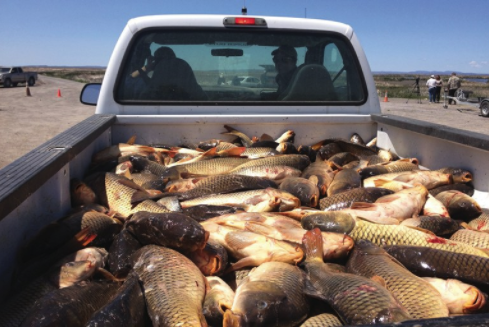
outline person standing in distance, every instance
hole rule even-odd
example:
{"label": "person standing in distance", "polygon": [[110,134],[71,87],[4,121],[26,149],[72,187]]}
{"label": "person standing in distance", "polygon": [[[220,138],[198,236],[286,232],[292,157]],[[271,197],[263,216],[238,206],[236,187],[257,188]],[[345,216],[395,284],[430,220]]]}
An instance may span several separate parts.
{"label": "person standing in distance", "polygon": [[430,80],[429,78],[426,84],[427,88],[428,86],[429,97],[429,101],[430,103],[434,103],[436,99],[435,100],[436,94],[436,80],[434,75],[431,75]]}
{"label": "person standing in distance", "polygon": [[[448,84],[448,95],[451,97],[455,97],[456,92],[461,86],[460,78],[456,76],[456,74],[457,73],[453,72],[450,77],[447,84]],[[452,104],[452,99],[449,98],[448,104]],[[457,103],[454,100],[455,104]]]}
{"label": "person standing in distance", "polygon": [[294,47],[287,45],[283,45],[271,52],[277,73],[276,77],[276,81],[278,85],[277,93],[279,100],[282,94],[288,86],[297,68],[296,64],[297,62],[297,53]]}
{"label": "person standing in distance", "polygon": [[440,101],[441,91],[443,84],[443,82],[440,76],[441,75],[436,75],[435,81],[436,87],[436,99],[435,99],[438,104]]}

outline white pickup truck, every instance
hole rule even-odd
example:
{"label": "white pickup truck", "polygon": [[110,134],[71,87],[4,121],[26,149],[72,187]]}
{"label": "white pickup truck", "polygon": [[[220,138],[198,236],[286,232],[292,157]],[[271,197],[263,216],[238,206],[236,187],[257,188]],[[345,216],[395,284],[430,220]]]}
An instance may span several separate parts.
{"label": "white pickup truck", "polygon": [[[470,170],[474,175],[475,198],[483,208],[489,208],[489,136],[405,118],[381,114],[379,99],[367,58],[352,27],[341,23],[312,19],[256,16],[212,15],[162,15],[131,19],[121,34],[108,64],[103,84],[88,84],[81,93],[81,102],[97,106],[94,115],[57,136],[0,170],[0,296],[4,296],[12,274],[16,257],[23,244],[43,227],[65,215],[70,209],[70,180],[83,178],[93,154],[111,145],[125,142],[135,134],[138,144],[196,145],[201,141],[220,137],[224,125],[229,125],[251,136],[266,134],[277,137],[287,130],[295,131],[295,145],[310,145],[327,138],[349,138],[355,132],[367,140],[377,137],[377,146],[397,153],[400,157],[417,158],[423,166],[435,169],[451,166]],[[258,87],[228,84],[235,76],[251,76],[263,80],[274,64],[279,76]],[[475,322],[489,324],[489,315],[475,315],[476,317],[459,317],[436,322],[447,326],[468,326]],[[418,322],[417,326],[436,326],[429,322]],[[406,322],[399,326],[414,326]]]}

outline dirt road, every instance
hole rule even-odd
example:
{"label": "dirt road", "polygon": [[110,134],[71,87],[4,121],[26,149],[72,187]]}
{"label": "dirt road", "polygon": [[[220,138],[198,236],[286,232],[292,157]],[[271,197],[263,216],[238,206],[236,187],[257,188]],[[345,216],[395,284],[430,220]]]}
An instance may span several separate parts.
{"label": "dirt road", "polygon": [[[31,97],[26,96],[26,87],[0,88],[0,145],[2,152],[0,159],[0,169],[46,141],[93,114],[94,107],[81,104],[79,100],[79,96],[84,84],[72,81],[40,75],[37,84],[30,88]],[[480,111],[474,107],[465,105],[452,105],[447,109],[443,109],[443,103],[431,104],[425,99],[421,99],[421,104],[417,103],[417,99],[410,99],[407,104],[405,99],[389,99],[389,102],[381,102],[382,114],[397,115],[427,121],[461,129],[465,129],[485,134],[489,133],[489,118],[479,117]],[[61,97],[56,96],[60,90]]]}

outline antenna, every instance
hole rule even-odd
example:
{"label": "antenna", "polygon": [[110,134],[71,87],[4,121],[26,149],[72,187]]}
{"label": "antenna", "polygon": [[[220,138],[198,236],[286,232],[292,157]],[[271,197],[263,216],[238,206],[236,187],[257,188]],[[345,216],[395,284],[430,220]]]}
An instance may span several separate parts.
{"label": "antenna", "polygon": [[242,16],[243,15],[247,15],[246,0],[243,0],[243,7],[241,11]]}

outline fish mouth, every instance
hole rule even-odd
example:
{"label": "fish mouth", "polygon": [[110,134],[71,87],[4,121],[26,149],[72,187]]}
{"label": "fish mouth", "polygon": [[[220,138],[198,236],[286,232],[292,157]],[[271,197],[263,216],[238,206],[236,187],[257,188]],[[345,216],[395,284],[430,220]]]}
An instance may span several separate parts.
{"label": "fish mouth", "polygon": [[468,303],[464,304],[463,309],[463,313],[466,314],[475,313],[480,311],[485,307],[486,303],[486,295],[477,289],[472,287],[465,292],[466,293],[470,293],[475,300],[476,301],[471,301]]}
{"label": "fish mouth", "polygon": [[233,311],[229,309],[225,311],[223,322],[223,327],[237,327],[242,326],[242,323],[244,320],[243,316],[239,314],[233,312]]}

